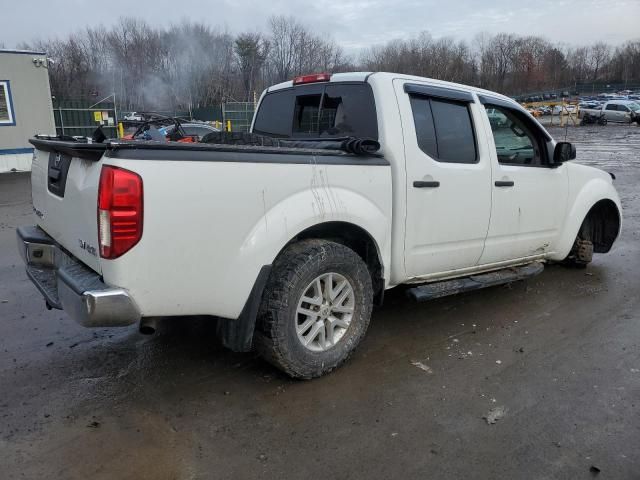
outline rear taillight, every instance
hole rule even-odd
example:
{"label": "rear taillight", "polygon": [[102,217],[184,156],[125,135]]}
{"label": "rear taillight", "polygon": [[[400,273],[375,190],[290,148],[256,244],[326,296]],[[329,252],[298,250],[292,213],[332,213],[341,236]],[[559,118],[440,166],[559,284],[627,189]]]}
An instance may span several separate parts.
{"label": "rear taillight", "polygon": [[101,173],[98,194],[98,228],[100,251],[100,257],[107,259],[118,258],[136,245],[141,238],[143,226],[143,183],[140,176],[130,171],[112,166],[103,166]]}

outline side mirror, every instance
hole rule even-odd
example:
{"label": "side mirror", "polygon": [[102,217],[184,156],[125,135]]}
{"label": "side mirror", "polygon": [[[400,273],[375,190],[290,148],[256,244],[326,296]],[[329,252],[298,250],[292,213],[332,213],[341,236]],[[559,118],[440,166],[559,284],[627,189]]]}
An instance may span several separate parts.
{"label": "side mirror", "polygon": [[572,143],[568,142],[558,142],[555,147],[554,151],[553,160],[554,165],[559,165],[567,161],[572,160],[576,158],[576,147]]}

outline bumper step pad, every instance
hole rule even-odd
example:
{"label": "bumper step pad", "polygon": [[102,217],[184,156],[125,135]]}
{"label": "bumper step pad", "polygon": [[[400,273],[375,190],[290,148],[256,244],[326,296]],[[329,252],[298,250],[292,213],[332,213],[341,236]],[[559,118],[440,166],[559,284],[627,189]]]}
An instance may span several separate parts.
{"label": "bumper step pad", "polygon": [[27,266],[26,271],[28,276],[44,297],[49,306],[56,309],[63,310],[58,296],[58,292],[56,274],[54,270],[49,268],[39,268],[32,266]]}

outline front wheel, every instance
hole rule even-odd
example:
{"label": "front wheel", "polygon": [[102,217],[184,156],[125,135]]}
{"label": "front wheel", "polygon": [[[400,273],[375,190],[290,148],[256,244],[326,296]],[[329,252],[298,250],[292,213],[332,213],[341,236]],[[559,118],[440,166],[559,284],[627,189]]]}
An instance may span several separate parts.
{"label": "front wheel", "polygon": [[590,219],[588,216],[583,222],[577,235],[569,255],[565,258],[563,263],[568,266],[576,268],[585,268],[592,260],[594,251],[594,247],[591,238],[591,224]]}
{"label": "front wheel", "polygon": [[259,313],[255,341],[258,352],[268,361],[292,377],[308,379],[320,376],[331,371],[345,361],[355,349],[364,336],[371,316],[373,293],[371,277],[368,268],[360,256],[344,245],[324,240],[304,240],[286,248],[276,260],[264,293]]}

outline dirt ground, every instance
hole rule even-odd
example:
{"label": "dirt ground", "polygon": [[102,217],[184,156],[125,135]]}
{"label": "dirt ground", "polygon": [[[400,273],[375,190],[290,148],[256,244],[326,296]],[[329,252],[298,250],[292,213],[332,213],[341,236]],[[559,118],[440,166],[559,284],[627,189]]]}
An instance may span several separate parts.
{"label": "dirt ground", "polygon": [[[408,301],[401,290],[389,292],[385,306],[375,311],[367,338],[349,363],[329,376],[309,382],[292,381],[252,354],[234,354],[218,346],[211,323],[174,320],[163,324],[156,336],[142,337],[135,328],[87,330],[73,322],[61,311],[45,311],[43,300],[27,278],[16,251],[15,226],[32,223],[28,175],[0,174],[0,479],[243,479],[247,478],[418,479],[579,479],[583,478],[640,479],[640,162],[640,128],[612,125],[566,129],[566,138],[578,145],[578,161],[614,172],[623,203],[625,220],[622,237],[610,254],[599,256],[585,272],[552,265],[533,280],[418,304]],[[558,140],[565,139],[565,129],[551,129]]]}

